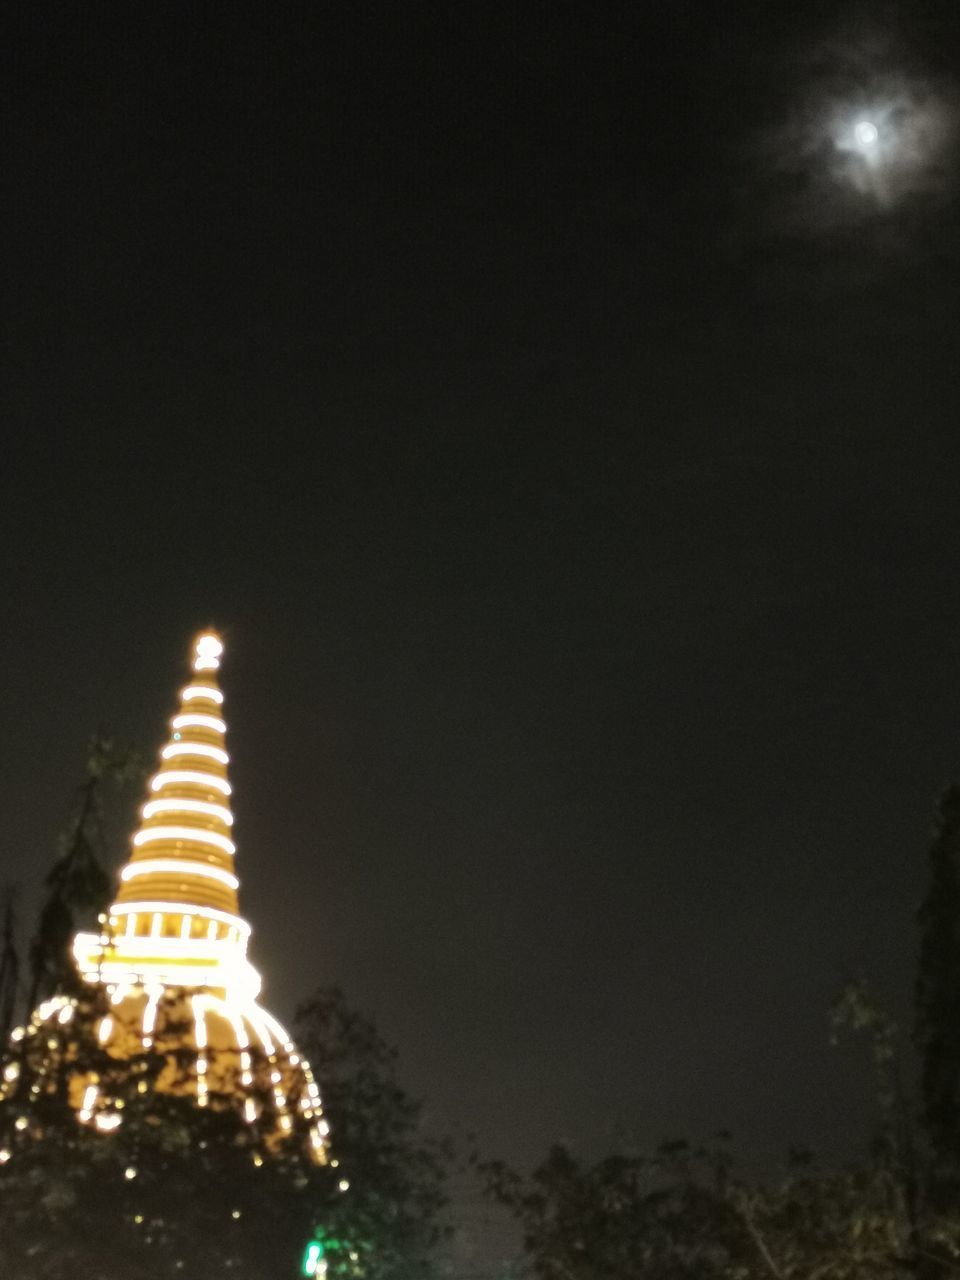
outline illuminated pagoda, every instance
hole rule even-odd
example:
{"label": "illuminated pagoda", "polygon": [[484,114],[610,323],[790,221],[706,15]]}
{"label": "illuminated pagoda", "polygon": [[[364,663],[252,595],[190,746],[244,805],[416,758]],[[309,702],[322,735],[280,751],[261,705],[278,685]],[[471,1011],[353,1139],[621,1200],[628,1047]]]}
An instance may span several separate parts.
{"label": "illuminated pagoda", "polygon": [[[222,692],[217,677],[224,645],[215,633],[198,635],[192,650],[192,674],[185,687],[133,838],[130,857],[121,870],[116,900],[101,920],[100,933],[77,933],[72,950],[81,979],[100,996],[95,1039],[118,1068],[149,1054],[157,1066],[150,1087],[161,1093],[190,1097],[200,1107],[235,1107],[256,1130],[266,1148],[280,1147],[286,1139],[302,1138],[316,1163],[326,1164],[328,1128],[315,1079],[281,1024],[256,1002],[262,981],[246,955],[251,928],[239,911]],[[70,1080],[69,1095],[80,1122],[107,1133],[123,1124],[123,1115],[100,1076],[78,1065]],[[82,1003],[71,995],[53,996],[36,1010],[29,1027],[15,1030],[13,1040],[43,1040],[47,1028],[65,1032]],[[15,1068],[8,1068],[7,1088],[16,1087]]]}

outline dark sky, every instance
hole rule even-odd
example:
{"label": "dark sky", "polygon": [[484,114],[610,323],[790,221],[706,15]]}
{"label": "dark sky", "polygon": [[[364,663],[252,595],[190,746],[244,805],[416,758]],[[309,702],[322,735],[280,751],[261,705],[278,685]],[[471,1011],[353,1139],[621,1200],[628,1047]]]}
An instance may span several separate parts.
{"label": "dark sky", "polygon": [[[3,353],[0,496],[3,874],[34,895],[97,725],[158,748],[194,630],[213,621],[224,630],[240,876],[270,1003],[284,1016],[315,983],[337,981],[400,1047],[403,1077],[441,1124],[475,1130],[485,1153],[531,1164],[556,1139],[599,1153],[624,1131],[645,1140],[731,1128],[748,1160],[771,1161],[792,1142],[839,1153],[859,1140],[867,1071],[828,1047],[825,1010],[841,981],[862,969],[904,1007],[924,850],[937,792],[960,773],[960,398],[955,5],[571,4],[459,4],[16,6],[2,35]],[[875,170],[843,141],[863,113],[881,121],[884,156]]]}

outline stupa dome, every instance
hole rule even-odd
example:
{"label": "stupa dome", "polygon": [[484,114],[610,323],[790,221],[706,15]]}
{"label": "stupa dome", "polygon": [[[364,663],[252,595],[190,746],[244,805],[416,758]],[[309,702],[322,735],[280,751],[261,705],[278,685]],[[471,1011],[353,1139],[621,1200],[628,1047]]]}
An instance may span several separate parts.
{"label": "stupa dome", "polygon": [[[63,994],[45,1002],[35,1012],[29,1026],[15,1030],[13,1038],[43,1044],[47,1028],[63,1032],[71,1021],[95,1008],[95,1036],[109,1066],[143,1068],[148,1055],[152,1065],[149,1087],[161,1093],[190,1097],[200,1107],[235,1108],[257,1131],[267,1148],[297,1137],[306,1142],[315,1161],[326,1164],[328,1130],[316,1081],[281,1024],[257,1002],[261,981],[246,955],[251,926],[240,916],[222,696],[217,677],[223,650],[221,637],[209,630],[196,637],[191,652],[191,671],[152,779],[114,903],[102,917],[99,933],[78,933],[72,951],[89,1000]],[[112,1070],[92,1072],[78,1064],[68,1090],[79,1121],[108,1132],[124,1122],[106,1083]]]}

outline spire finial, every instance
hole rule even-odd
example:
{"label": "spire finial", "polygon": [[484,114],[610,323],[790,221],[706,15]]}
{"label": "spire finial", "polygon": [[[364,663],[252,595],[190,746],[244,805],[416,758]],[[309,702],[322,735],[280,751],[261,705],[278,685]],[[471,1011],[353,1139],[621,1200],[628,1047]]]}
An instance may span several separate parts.
{"label": "spire finial", "polygon": [[223,643],[219,635],[210,628],[200,634],[194,642],[193,669],[196,672],[211,670],[218,670],[223,652]]}

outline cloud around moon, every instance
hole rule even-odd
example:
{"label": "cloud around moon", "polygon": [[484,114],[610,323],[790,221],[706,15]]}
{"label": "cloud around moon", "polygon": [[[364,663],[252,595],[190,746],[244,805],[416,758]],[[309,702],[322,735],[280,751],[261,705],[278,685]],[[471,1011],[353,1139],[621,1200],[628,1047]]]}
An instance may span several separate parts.
{"label": "cloud around moon", "polygon": [[848,229],[872,220],[939,207],[957,191],[957,174],[952,152],[960,121],[960,93],[956,84],[922,66],[922,60],[887,32],[861,26],[856,30],[844,29],[793,55],[788,94],[782,98],[779,119],[755,135],[752,159],[758,210],[769,231],[805,236]]}

